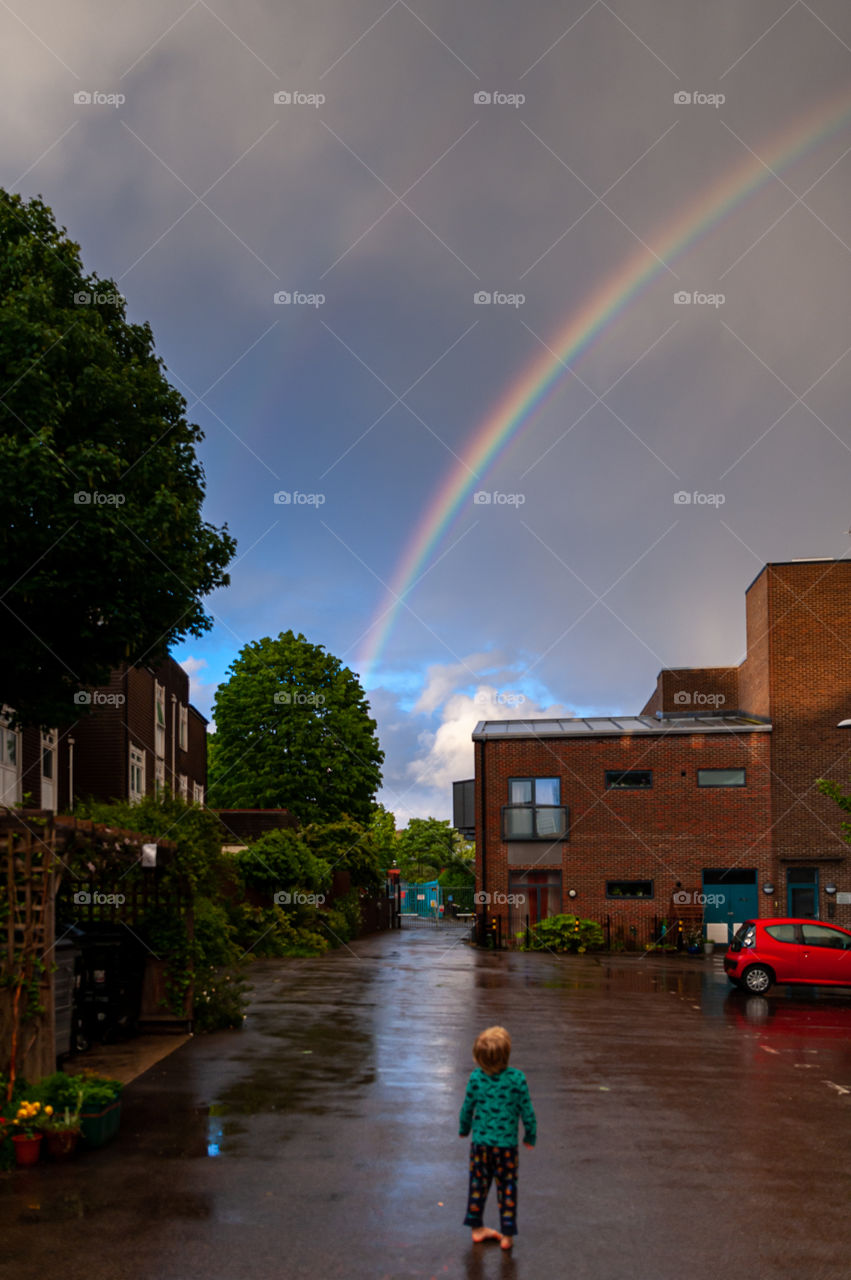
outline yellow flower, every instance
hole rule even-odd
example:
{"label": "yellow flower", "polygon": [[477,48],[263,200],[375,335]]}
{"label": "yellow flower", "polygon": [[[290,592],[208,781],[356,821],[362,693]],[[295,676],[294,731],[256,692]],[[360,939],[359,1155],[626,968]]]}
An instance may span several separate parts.
{"label": "yellow flower", "polygon": [[51,1116],[53,1115],[53,1110],[54,1110],[52,1106],[49,1105],[44,1108],[46,1115]]}

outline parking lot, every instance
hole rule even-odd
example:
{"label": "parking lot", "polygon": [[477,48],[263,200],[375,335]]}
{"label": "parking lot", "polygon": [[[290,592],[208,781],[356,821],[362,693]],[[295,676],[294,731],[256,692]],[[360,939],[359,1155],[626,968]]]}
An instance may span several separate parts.
{"label": "parking lot", "polygon": [[[66,1280],[187,1280],[191,1277],[301,1280],[489,1277],[696,1280],[717,1276],[819,1280],[847,1276],[851,1234],[847,1136],[851,1106],[851,995],[775,991],[755,999],[731,991],[718,958],[601,958],[476,952],[457,934],[423,930],[375,935],[318,960],[262,961],[252,969],[256,995],[243,1032],[193,1038],[128,1087],[122,1131],[114,1144],[70,1164],[0,1177],[0,1275],[31,1280],[60,1262]],[[539,1119],[538,1147],[520,1152],[519,1233],[512,1257],[486,1245],[473,1247],[462,1221],[465,1209],[467,1143],[457,1137],[457,1119],[476,1031],[495,1022],[507,1026],[515,1042],[512,1063],[526,1072]]]}

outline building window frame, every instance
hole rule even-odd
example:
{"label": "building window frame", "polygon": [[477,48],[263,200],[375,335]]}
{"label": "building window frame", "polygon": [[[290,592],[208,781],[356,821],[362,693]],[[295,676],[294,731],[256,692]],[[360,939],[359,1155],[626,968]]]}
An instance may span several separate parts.
{"label": "building window frame", "polygon": [[129,747],[128,760],[129,777],[128,788],[128,796],[130,804],[135,804],[142,800],[145,794],[146,774],[145,750],[131,743]]}
{"label": "building window frame", "polygon": [[21,803],[22,795],[21,732],[11,728],[6,715],[0,715],[0,803],[15,806]]}
{"label": "building window frame", "polygon": [[184,704],[179,704],[178,713],[178,748],[183,751],[188,751],[188,707]]}
{"label": "building window frame", "polygon": [[[634,769],[621,769],[619,770],[606,770],[604,780],[605,790],[619,790],[644,791],[654,789],[653,769],[644,770]],[[631,777],[635,778],[646,777],[649,781],[624,783],[610,780],[625,777]]]}
{"label": "building window frame", "polygon": [[178,776],[178,790],[179,794],[184,801],[188,802],[188,776],[181,772]]}
{"label": "building window frame", "polygon": [[[647,900],[655,898],[655,882],[651,879],[645,879],[638,878],[630,879],[606,880],[606,899],[634,901],[639,900]],[[649,892],[636,892],[614,891],[614,886],[639,886],[649,886]]]}
{"label": "building window frame", "polygon": [[193,781],[192,787],[193,799],[193,803],[202,806],[204,805],[204,785]]}
{"label": "building window frame", "polygon": [[[509,792],[509,803],[502,807],[501,815],[502,837],[504,841],[521,841],[552,842],[568,840],[569,830],[569,811],[567,806],[561,804],[561,778],[554,776],[538,776],[514,777],[508,778]],[[528,830],[513,830],[515,820],[525,815],[529,815]],[[539,789],[541,794],[555,799],[555,804],[548,800],[539,800]],[[518,800],[512,798],[525,792],[529,799]]]}
{"label": "building window frame", "polygon": [[154,718],[155,740],[155,756],[160,759],[165,759],[166,739],[166,711],[165,686],[154,680]]}
{"label": "building window frame", "polygon": [[[726,788],[742,788],[746,786],[746,768],[739,766],[727,768],[697,768],[697,786],[707,789]],[[705,775],[735,774],[741,774],[741,781],[705,781]]]}
{"label": "building window frame", "polygon": [[165,788],[165,763],[164,759],[157,757],[155,760],[155,796],[159,797],[164,794]]}

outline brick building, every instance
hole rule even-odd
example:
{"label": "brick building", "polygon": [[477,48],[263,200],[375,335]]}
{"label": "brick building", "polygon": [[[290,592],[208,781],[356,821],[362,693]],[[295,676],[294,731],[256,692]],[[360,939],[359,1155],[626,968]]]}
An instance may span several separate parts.
{"label": "brick building", "polygon": [[108,685],[76,696],[96,703],[96,709],[61,729],[43,730],[30,727],[14,732],[0,717],[0,803],[19,805],[26,796],[28,806],[68,813],[77,798],[132,801],[166,786],[190,801],[204,802],[206,791],[207,747],[206,720],[189,702],[189,676],[177,662],[170,658],[155,668],[130,666],[113,672]]}
{"label": "brick building", "polygon": [[816,792],[816,778],[851,778],[851,730],[839,724],[851,715],[851,561],[827,560],[767,564],[746,592],[747,651],[739,666],[662,670],[652,695],[639,715],[565,720],[480,722],[474,732],[477,887],[489,895],[488,911],[510,935],[523,922],[566,911],[611,924],[612,940],[646,942],[664,921],[698,920],[711,938],[725,943],[730,928],[753,914],[820,916],[851,927],[851,874],[837,806]]}

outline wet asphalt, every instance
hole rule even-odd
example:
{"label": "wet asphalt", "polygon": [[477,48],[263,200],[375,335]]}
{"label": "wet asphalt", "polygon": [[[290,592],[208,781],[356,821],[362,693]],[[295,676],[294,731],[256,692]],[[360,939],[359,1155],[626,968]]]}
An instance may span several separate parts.
{"label": "wet asphalt", "polygon": [[[832,1279],[851,1275],[849,1140],[851,1092],[851,995],[773,992],[765,999],[733,994],[718,959],[590,958],[476,952],[444,928],[372,936],[317,960],[260,961],[252,967],[253,999],[243,1031],[194,1038],[127,1087],[121,1133],[110,1146],[84,1153],[73,1163],[0,1176],[0,1277],[29,1280],[55,1274],[67,1280],[402,1280],[435,1277],[450,1280],[586,1280]],[[496,1022],[507,1026],[514,1040],[513,1064],[527,1073],[539,1123],[538,1147],[520,1156],[518,1236],[510,1257],[492,1245],[473,1246],[464,1226],[468,1142],[457,1137],[457,1118],[477,1031]],[[493,1200],[486,1221],[498,1226]]]}

